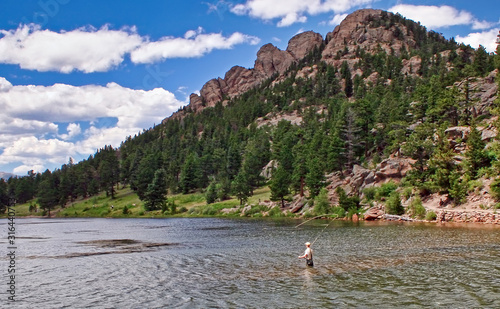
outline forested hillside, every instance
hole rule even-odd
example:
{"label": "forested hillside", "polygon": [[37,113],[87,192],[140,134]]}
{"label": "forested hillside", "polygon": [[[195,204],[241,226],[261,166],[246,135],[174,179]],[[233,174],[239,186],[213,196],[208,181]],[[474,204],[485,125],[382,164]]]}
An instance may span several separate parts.
{"label": "forested hillside", "polygon": [[[495,136],[498,129],[498,71],[500,67],[500,47],[495,54],[488,54],[482,45],[475,49],[445,38],[402,16],[375,10],[364,10],[350,16],[322,41],[306,48],[307,54],[301,59],[287,58],[291,65],[279,68],[275,57],[268,61],[259,57],[255,69],[243,71],[245,77],[230,85],[231,76],[218,80],[216,96],[208,87],[198,96],[193,96],[192,103],[158,125],[124,141],[118,149],[106,146],[82,162],[70,162],[57,170],[0,181],[0,205],[6,206],[10,197],[21,203],[34,199],[42,208],[49,209],[81,197],[86,198],[104,191],[112,197],[117,186],[130,186],[145,203],[146,210],[162,208],[162,192],[167,188],[169,193],[205,191],[208,204],[234,195],[243,203],[257,187],[268,184],[274,201],[283,207],[303,196],[307,201],[323,194],[331,175],[346,177],[353,174],[353,167],[358,166],[370,169],[389,157],[407,158],[412,166],[398,185],[405,187],[406,197],[425,198],[428,194],[439,193],[455,204],[461,204],[481,183],[478,179],[492,179],[491,192],[495,198],[500,198],[500,147]],[[361,196],[365,202],[374,197],[375,189],[347,192],[340,186],[333,188],[329,185],[329,201],[337,203],[346,211],[360,208]],[[402,213],[398,196],[387,194],[387,202],[394,213]],[[466,132],[459,137],[450,137],[449,132]],[[273,172],[269,175],[262,173],[265,166]],[[239,91],[238,85],[251,90]]]}

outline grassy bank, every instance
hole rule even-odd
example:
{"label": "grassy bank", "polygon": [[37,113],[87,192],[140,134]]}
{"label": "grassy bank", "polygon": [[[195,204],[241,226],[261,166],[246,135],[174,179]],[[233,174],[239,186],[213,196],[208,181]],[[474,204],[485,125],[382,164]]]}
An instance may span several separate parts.
{"label": "grassy bank", "polygon": [[[175,204],[175,211],[173,214],[170,210],[163,212],[161,210],[149,211],[145,211],[143,203],[133,191],[128,187],[118,190],[114,198],[106,197],[105,193],[85,199],[80,199],[68,204],[64,207],[57,207],[51,210],[51,217],[101,217],[124,218],[133,218],[170,217],[174,216],[179,217],[196,217],[225,215],[221,213],[221,209],[240,207],[240,201],[234,198],[208,205],[207,206],[204,193],[199,192],[188,194],[169,195],[167,199]],[[24,204],[15,205],[16,216],[21,217],[25,217],[30,216],[39,217],[48,216],[42,209],[34,210],[37,206],[34,200]],[[250,205],[255,205],[260,201],[269,200],[270,194],[270,190],[267,186],[256,189],[253,196],[246,202]]]}

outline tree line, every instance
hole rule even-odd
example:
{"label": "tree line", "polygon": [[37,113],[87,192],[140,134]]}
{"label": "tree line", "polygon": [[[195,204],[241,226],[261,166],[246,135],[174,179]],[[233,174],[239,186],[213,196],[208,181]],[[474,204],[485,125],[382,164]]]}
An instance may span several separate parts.
{"label": "tree line", "polygon": [[[195,114],[186,106],[184,117],[172,119],[128,138],[117,148],[106,146],[87,159],[77,163],[72,160],[58,169],[0,181],[0,206],[5,207],[11,197],[19,203],[34,201],[47,212],[57,205],[63,206],[77,198],[85,198],[104,192],[112,198],[119,186],[130,186],[145,203],[147,210],[165,208],[165,192],[182,193],[205,190],[208,203],[236,196],[243,204],[255,189],[268,181],[261,174],[262,168],[271,161],[275,169],[269,182],[273,200],[284,202],[291,194],[317,196],[325,184],[325,174],[337,171],[350,171],[355,164],[374,164],[398,150],[417,162],[406,180],[423,192],[446,192],[458,201],[463,200],[466,185],[481,176],[485,169],[497,168],[498,153],[495,149],[485,150],[476,126],[479,121],[497,112],[494,108],[488,115],[477,115],[471,82],[500,67],[499,53],[490,54],[481,46],[475,50],[431,32],[421,32],[426,29],[405,19],[405,24],[419,39],[414,50],[401,50],[400,56],[385,52],[369,53],[358,47],[354,55],[342,55],[358,59],[354,69],[360,69],[363,74],[353,76],[346,60],[338,68],[321,61],[322,46],[315,49],[303,60],[291,66],[284,79],[276,83],[276,75],[258,87],[229,100],[225,107],[220,102]],[[467,147],[466,163],[460,166],[453,163],[453,154],[443,131],[453,125],[464,125],[472,128]],[[403,60],[416,55],[423,61],[416,75],[402,73]],[[294,113],[302,118],[299,125],[284,120],[275,125],[257,125],[280,115]],[[310,78],[297,77],[298,70],[316,65],[316,74]],[[401,21],[397,17],[385,26],[392,27]],[[376,72],[376,81],[368,81],[367,77]],[[373,21],[378,26],[383,20]]]}

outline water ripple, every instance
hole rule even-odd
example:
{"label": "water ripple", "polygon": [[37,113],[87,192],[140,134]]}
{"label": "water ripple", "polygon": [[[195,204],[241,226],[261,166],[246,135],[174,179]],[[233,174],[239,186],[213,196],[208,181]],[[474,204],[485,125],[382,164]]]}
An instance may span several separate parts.
{"label": "water ripple", "polygon": [[[415,225],[351,225],[343,223],[333,224],[323,232],[315,245],[315,268],[308,268],[296,257],[304,251],[303,243],[316,237],[324,227],[323,223],[304,225],[298,230],[294,221],[264,221],[201,219],[133,220],[94,220],[75,222],[59,221],[56,230],[51,223],[25,225],[25,235],[40,235],[48,238],[41,242],[30,240],[19,259],[19,301],[27,308],[287,308],[309,307],[330,308],[404,308],[440,307],[447,308],[500,307],[500,229],[468,229]],[[99,233],[75,233],[75,231],[99,231]]]}

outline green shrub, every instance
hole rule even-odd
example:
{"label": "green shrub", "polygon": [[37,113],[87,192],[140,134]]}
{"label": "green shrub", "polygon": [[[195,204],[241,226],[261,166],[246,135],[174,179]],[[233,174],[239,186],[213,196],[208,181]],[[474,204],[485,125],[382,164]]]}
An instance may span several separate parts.
{"label": "green shrub", "polygon": [[319,191],[321,192],[316,196],[313,211],[315,215],[319,215],[328,214],[330,211],[330,205],[331,207],[328,197],[328,193],[327,189],[323,188]]}
{"label": "green shrub", "polygon": [[381,199],[383,197],[389,197],[393,191],[394,192],[397,189],[398,185],[392,181],[390,181],[388,182],[383,184],[377,189],[376,193],[376,197],[377,199]]}
{"label": "green shrub", "polygon": [[89,207],[85,207],[83,210],[83,212],[86,212],[87,211],[91,209]]}
{"label": "green shrub", "polygon": [[430,211],[426,213],[425,220],[429,221],[433,221],[437,219],[437,215],[434,211]]}
{"label": "green shrub", "polygon": [[215,202],[217,198],[216,184],[215,182],[211,182],[206,191],[205,196],[207,204],[211,204]]}
{"label": "green shrub", "polygon": [[406,201],[407,200],[412,196],[413,191],[413,187],[405,187],[403,190],[402,195]]}
{"label": "green shrub", "polygon": [[358,214],[359,212],[360,211],[356,208],[350,208],[347,213],[347,218],[352,219],[352,218],[354,214]]}
{"label": "green shrub", "polygon": [[248,210],[243,214],[246,216],[253,216],[258,213],[262,213],[260,212],[265,211],[268,209],[266,206],[262,205],[254,205]]}
{"label": "green shrub", "polygon": [[311,211],[307,211],[303,213],[302,217],[305,218],[310,218],[314,217],[313,213]]}
{"label": "green shrub", "polygon": [[494,198],[498,201],[500,200],[500,178],[496,178],[492,183],[490,186],[491,191]]}
{"label": "green shrub", "polygon": [[337,206],[332,208],[332,217],[341,218],[345,217],[346,212],[343,207]]}
{"label": "green shrub", "polygon": [[202,215],[211,216],[215,215],[217,212],[217,210],[212,206],[205,206],[202,211]]}
{"label": "green shrub", "polygon": [[127,206],[124,206],[124,207],[122,211],[123,214],[125,215],[129,214],[129,210]]}
{"label": "green shrub", "polygon": [[271,208],[269,212],[269,216],[274,217],[283,217],[284,215],[280,208],[281,207],[276,206],[272,208]]}
{"label": "green shrub", "polygon": [[411,201],[408,208],[409,208],[408,211],[411,217],[422,219],[424,218],[426,214],[426,210],[424,206],[422,205],[422,201],[420,197],[416,195]]}
{"label": "green shrub", "polygon": [[371,201],[374,200],[377,192],[377,188],[375,187],[368,187],[363,190],[363,193],[367,201]]}
{"label": "green shrub", "polygon": [[395,192],[392,192],[388,199],[386,203],[386,212],[389,214],[397,215],[401,215],[405,213],[404,208],[402,205],[399,193]]}
{"label": "green shrub", "polygon": [[472,180],[467,183],[468,188],[467,191],[470,192],[478,192],[478,191],[483,189],[484,186],[482,181],[480,180]]}
{"label": "green shrub", "polygon": [[359,209],[360,199],[358,196],[348,197],[346,193],[345,194],[345,190],[340,187],[337,187],[336,192],[338,194],[339,198],[339,206],[341,207],[346,211],[347,211],[352,208],[354,208]]}
{"label": "green shrub", "polygon": [[185,206],[181,206],[178,211],[180,213],[184,213],[188,211],[188,210]]}
{"label": "green shrub", "polygon": [[461,179],[458,174],[454,174],[454,175],[450,177],[451,188],[449,190],[449,195],[454,201],[454,205],[459,205],[465,202],[467,196],[467,192],[468,186],[467,181]]}

